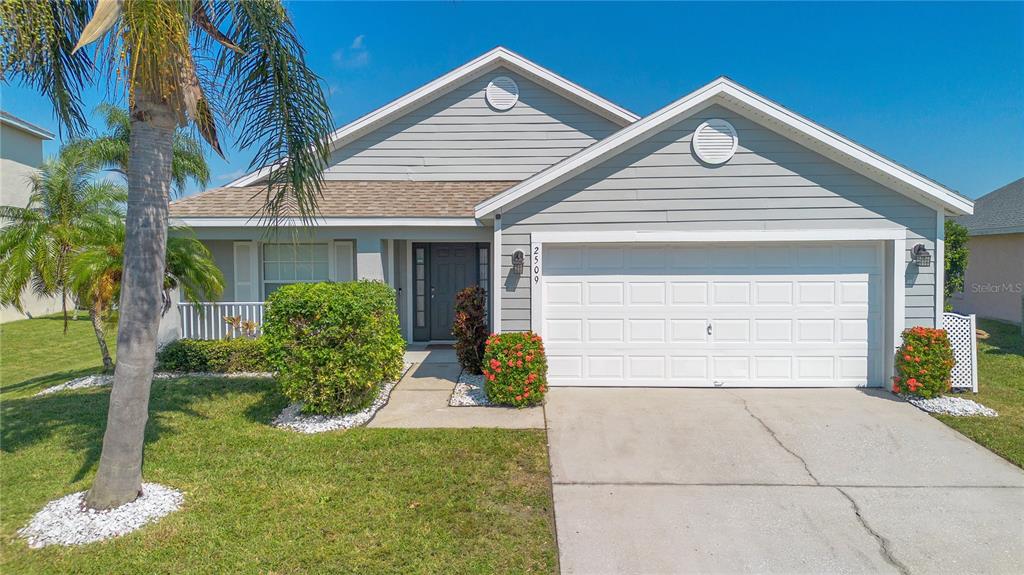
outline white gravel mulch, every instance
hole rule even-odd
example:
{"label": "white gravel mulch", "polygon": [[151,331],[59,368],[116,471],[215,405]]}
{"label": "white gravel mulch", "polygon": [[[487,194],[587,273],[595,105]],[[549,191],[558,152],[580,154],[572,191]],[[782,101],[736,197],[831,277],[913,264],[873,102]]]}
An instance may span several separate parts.
{"label": "white gravel mulch", "polygon": [[74,493],[50,502],[39,511],[26,526],[19,530],[18,534],[27,541],[30,548],[39,548],[51,545],[81,545],[124,535],[179,509],[185,498],[181,492],[159,484],[143,483],[142,494],[134,501],[112,509],[99,511],[84,508],[85,491]]}
{"label": "white gravel mulch", "polygon": [[[302,433],[310,434],[347,429],[364,425],[369,422],[380,409],[387,404],[392,391],[398,381],[385,383],[371,405],[364,409],[354,413],[330,416],[313,414],[309,415],[301,413],[302,404],[298,402],[293,403],[286,407],[272,422],[273,426]],[[399,380],[408,370],[412,364],[406,362]]]}
{"label": "white gravel mulch", "polygon": [[453,407],[472,406],[490,406],[491,404],[488,399],[484,387],[484,374],[477,375],[471,374],[463,370],[454,389],[449,401],[449,405]]}
{"label": "white gravel mulch", "polygon": [[[42,396],[63,391],[112,385],[114,375],[94,374],[73,379],[61,384],[45,388],[34,395]],[[257,378],[261,379],[274,377],[271,372],[234,372],[230,373],[208,372],[154,372],[154,379],[172,379],[188,377],[207,377],[252,379]]]}
{"label": "white gravel mulch", "polygon": [[958,397],[943,396],[929,399],[910,397],[906,397],[907,401],[916,407],[926,412],[944,414],[955,416],[973,416],[996,417],[997,412],[972,400]]}

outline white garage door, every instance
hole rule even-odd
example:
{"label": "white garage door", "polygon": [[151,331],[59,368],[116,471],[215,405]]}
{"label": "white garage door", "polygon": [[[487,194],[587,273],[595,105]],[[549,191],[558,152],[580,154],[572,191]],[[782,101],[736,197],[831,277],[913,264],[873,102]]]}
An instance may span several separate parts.
{"label": "white garage door", "polygon": [[841,243],[740,245],[552,244],[543,245],[540,318],[549,358],[551,385],[656,386],[755,386],[759,387],[860,386],[880,384],[883,362],[882,246],[876,242],[845,242]]}

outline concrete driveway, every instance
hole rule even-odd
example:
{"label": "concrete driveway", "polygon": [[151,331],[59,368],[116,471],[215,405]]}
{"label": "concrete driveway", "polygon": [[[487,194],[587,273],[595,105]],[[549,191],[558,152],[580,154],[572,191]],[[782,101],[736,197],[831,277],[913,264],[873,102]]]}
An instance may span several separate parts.
{"label": "concrete driveway", "polygon": [[562,573],[1024,573],[1024,472],[909,405],[892,399],[887,393],[852,390],[738,390],[554,388],[546,405],[558,541]]}

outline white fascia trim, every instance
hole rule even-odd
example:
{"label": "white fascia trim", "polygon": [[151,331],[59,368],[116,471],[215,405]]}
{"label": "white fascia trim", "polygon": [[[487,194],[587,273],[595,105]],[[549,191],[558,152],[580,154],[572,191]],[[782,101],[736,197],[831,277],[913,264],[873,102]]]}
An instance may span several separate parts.
{"label": "white fascia trim", "polygon": [[883,228],[881,229],[819,229],[797,230],[756,230],[686,231],[611,231],[589,232],[532,232],[531,237],[532,243],[641,243],[646,242],[669,243],[782,242],[837,241],[893,241],[906,239],[906,228]]}
{"label": "white fascia trim", "polygon": [[551,188],[614,156],[639,142],[712,103],[713,98],[733,101],[750,107],[793,130],[838,152],[860,166],[876,169],[902,182],[958,214],[973,213],[973,202],[911,171],[906,169],[851,141],[756,94],[726,78],[722,77],[652,114],[499,194],[476,205],[476,217],[485,217],[516,202],[530,198]]}
{"label": "white fascia trim", "polygon": [[[472,78],[503,65],[547,87],[622,127],[638,121],[639,116],[544,68],[511,51],[499,46],[452,71],[334,131],[328,138],[329,146],[332,151],[453,90]],[[264,167],[229,183],[224,187],[241,187],[255,183],[269,173],[271,167]]]}
{"label": "white fascia trim", "polygon": [[43,140],[53,140],[54,134],[43,128],[35,125],[22,119],[12,115],[7,112],[3,112],[0,116],[0,122],[33,135]]}
{"label": "white fascia trim", "polygon": [[[313,224],[317,226],[356,227],[484,227],[483,223],[471,217],[455,218],[431,218],[427,217],[387,218],[326,217],[313,219]],[[234,217],[193,217],[175,218],[171,217],[170,224],[195,228],[226,227],[265,227],[267,223],[258,218]],[[300,218],[285,218],[278,223],[280,227],[308,227],[309,222],[305,221]]]}

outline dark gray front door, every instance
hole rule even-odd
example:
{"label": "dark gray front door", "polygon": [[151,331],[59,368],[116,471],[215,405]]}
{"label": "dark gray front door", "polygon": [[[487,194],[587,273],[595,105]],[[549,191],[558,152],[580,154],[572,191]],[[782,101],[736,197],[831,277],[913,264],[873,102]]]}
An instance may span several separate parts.
{"label": "dark gray front door", "polygon": [[454,318],[455,295],[466,287],[477,283],[476,245],[471,243],[432,243],[430,247],[429,274],[429,312],[430,340],[452,340],[451,329]]}

